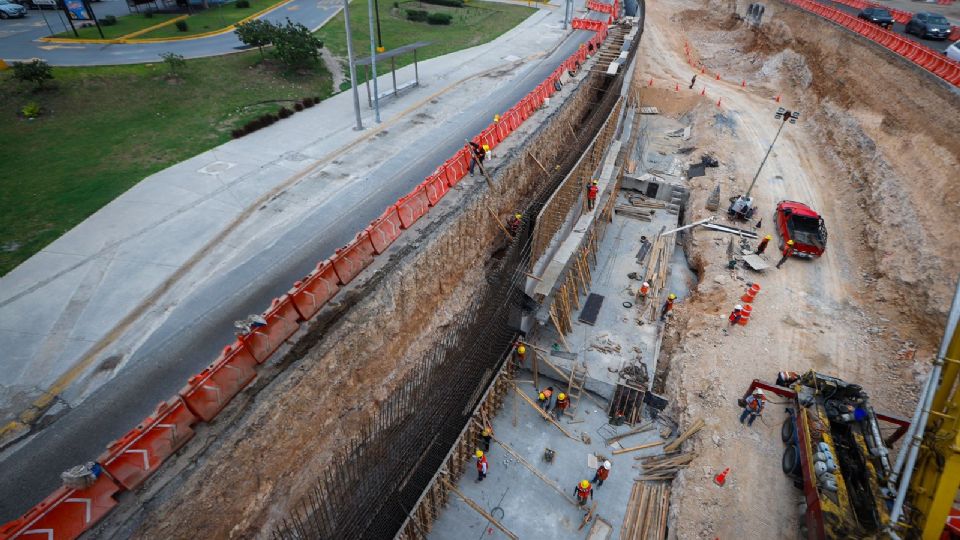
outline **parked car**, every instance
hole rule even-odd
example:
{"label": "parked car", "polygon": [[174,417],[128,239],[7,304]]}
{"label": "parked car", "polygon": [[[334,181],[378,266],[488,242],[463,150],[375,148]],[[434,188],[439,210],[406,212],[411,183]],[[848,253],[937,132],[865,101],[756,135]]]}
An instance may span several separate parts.
{"label": "parked car", "polygon": [[858,18],[862,19],[888,29],[893,26],[894,20],[890,12],[884,8],[878,7],[867,7],[858,13]]}
{"label": "parked car", "polygon": [[822,256],[827,242],[827,232],[823,218],[815,211],[805,204],[793,201],[784,200],[777,204],[774,216],[776,229],[780,237],[780,247],[781,253],[789,240],[795,241],[791,255],[809,258]]}
{"label": "parked car", "polygon": [[907,34],[914,34],[922,38],[937,39],[945,39],[951,34],[951,26],[948,20],[941,15],[927,12],[920,12],[915,14],[911,20],[907,23],[905,30]]}
{"label": "parked car", "polygon": [[947,47],[944,53],[948,58],[956,61],[960,61],[960,40]]}
{"label": "parked car", "polygon": [[27,13],[27,9],[20,5],[9,0],[0,0],[0,19],[19,18],[25,17]]}

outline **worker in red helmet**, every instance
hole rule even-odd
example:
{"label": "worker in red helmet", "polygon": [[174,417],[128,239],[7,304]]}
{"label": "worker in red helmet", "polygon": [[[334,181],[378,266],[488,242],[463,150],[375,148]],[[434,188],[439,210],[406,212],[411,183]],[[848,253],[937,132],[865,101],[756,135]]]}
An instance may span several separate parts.
{"label": "worker in red helmet", "polygon": [[477,482],[482,481],[486,477],[488,469],[488,463],[483,451],[478,449],[477,449],[475,453],[476,459],[476,465],[478,473],[478,477]]}
{"label": "worker in red helmet", "polygon": [[591,484],[588,480],[584,479],[575,487],[575,495],[579,506],[584,506],[587,502],[588,498],[592,500],[593,494]]}

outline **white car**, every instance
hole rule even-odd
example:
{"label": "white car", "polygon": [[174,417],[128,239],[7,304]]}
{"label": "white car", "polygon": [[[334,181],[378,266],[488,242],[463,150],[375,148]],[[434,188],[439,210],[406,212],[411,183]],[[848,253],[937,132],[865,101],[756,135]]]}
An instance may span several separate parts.
{"label": "white car", "polygon": [[945,49],[944,53],[948,58],[956,61],[960,61],[960,41],[955,42]]}
{"label": "white car", "polygon": [[0,0],[0,19],[15,18],[21,18],[26,16],[27,12],[26,8],[9,0]]}

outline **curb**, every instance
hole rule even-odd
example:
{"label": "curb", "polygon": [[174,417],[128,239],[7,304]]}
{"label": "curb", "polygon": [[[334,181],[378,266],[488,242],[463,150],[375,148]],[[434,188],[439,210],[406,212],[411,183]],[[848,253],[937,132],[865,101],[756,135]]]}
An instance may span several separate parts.
{"label": "curb", "polygon": [[185,15],[146,29],[113,39],[80,39],[45,37],[39,38],[38,41],[51,43],[72,44],[127,44],[172,42],[206,38],[231,32],[235,30],[236,26],[262,16],[290,3],[295,0],[283,0],[283,1],[252,14],[224,28],[203,33],[180,37],[158,38],[140,38],[128,39],[127,36],[142,35],[161,27],[173,24],[177,21],[186,19],[190,15]]}

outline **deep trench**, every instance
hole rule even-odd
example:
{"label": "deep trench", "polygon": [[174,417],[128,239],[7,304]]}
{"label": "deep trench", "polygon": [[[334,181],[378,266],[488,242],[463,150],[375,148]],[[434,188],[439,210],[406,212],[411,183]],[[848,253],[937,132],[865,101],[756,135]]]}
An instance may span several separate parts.
{"label": "deep trench", "polygon": [[[304,501],[273,530],[273,538],[394,538],[473,415],[474,408],[511,349],[519,332],[520,313],[535,308],[523,291],[525,272],[530,263],[532,234],[535,217],[580,157],[577,152],[556,152],[552,175],[525,165],[523,152],[568,130],[569,122],[580,127],[573,142],[563,133],[564,148],[585,148],[610,114],[625,80],[623,72],[613,77],[591,72],[572,96],[539,130],[535,138],[518,149],[512,164],[498,175],[500,184],[506,181],[527,194],[522,229],[505,248],[500,241],[487,246],[486,273],[469,306],[448,325],[438,343],[404,376],[396,390],[371,419],[360,426],[361,435],[331,461],[336,466],[327,468]],[[636,52],[637,39],[628,61]],[[472,204],[487,204],[475,199]]]}

